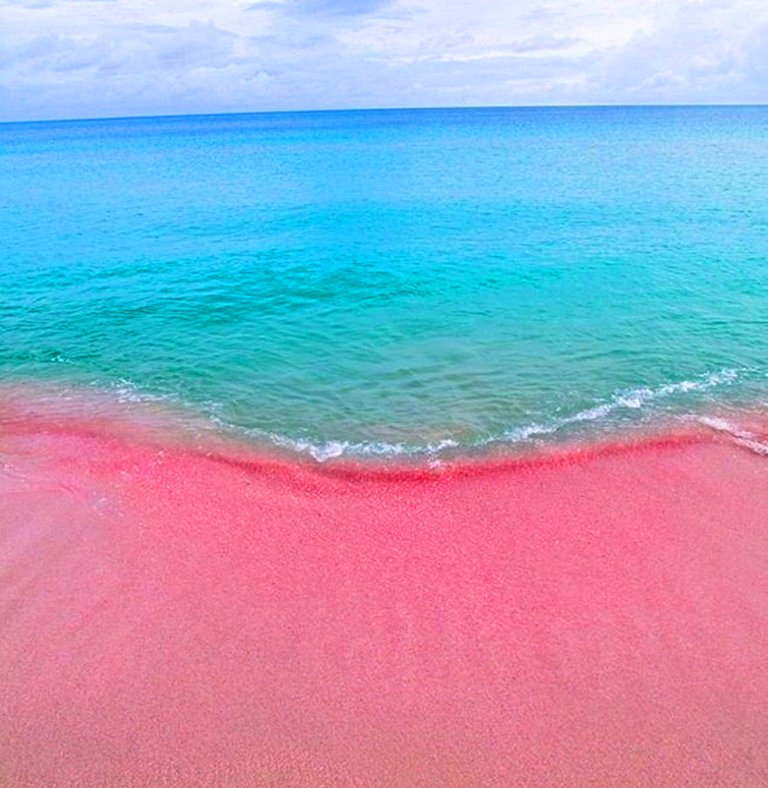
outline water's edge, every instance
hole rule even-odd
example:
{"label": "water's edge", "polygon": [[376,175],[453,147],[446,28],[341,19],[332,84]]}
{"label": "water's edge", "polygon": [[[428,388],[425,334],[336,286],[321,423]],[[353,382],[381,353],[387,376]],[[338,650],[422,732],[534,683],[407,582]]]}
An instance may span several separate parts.
{"label": "water's edge", "polygon": [[[690,411],[671,411],[653,407],[667,398],[687,392],[705,392],[732,384],[739,377],[736,370],[723,370],[694,380],[670,383],[655,389],[642,387],[618,392],[608,401],[592,408],[464,445],[449,439],[422,445],[408,445],[401,443],[335,441],[319,444],[251,429],[242,429],[177,401],[146,394],[124,383],[112,388],[78,388],[26,382],[0,385],[0,438],[4,432],[84,431],[105,436],[113,435],[140,442],[185,446],[207,454],[233,458],[256,457],[334,470],[349,467],[374,469],[401,468],[446,469],[463,465],[549,458],[558,455],[588,454],[612,446],[630,445],[657,440],[726,440],[761,456],[768,456],[768,425],[765,418],[765,402],[753,402],[750,407],[713,400]],[[619,411],[637,415],[633,420],[610,419]]]}

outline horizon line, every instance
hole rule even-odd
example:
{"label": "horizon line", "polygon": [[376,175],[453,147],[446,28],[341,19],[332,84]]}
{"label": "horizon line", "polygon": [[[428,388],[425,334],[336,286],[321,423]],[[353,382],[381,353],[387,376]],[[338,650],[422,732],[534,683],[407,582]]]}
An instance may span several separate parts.
{"label": "horizon line", "polygon": [[265,115],[286,115],[331,113],[390,112],[502,110],[593,109],[640,109],[644,108],[667,109],[744,108],[768,108],[768,103],[713,103],[643,103],[629,104],[615,103],[553,104],[525,104],[503,105],[498,104],[454,106],[450,105],[430,106],[410,106],[360,107],[352,108],[338,107],[302,109],[247,110],[216,112],[203,112],[121,115],[51,118],[40,118],[21,120],[0,120],[0,126],[59,123],[97,122],[149,120],[195,118],[234,117]]}

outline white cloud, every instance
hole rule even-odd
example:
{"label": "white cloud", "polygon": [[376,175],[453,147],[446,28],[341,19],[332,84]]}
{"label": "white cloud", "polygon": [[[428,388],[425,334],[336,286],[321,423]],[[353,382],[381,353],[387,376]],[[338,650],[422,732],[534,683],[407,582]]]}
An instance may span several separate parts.
{"label": "white cloud", "polygon": [[592,103],[765,101],[768,97],[765,62],[768,51],[768,4],[760,0],[520,0],[513,4],[506,0],[0,0],[0,118],[20,118],[259,110],[362,106],[410,106],[536,103]]}

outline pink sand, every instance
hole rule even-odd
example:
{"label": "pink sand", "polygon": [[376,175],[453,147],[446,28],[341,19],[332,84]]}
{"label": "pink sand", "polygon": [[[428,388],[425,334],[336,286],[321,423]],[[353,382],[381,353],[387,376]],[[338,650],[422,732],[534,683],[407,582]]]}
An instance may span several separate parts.
{"label": "pink sand", "polygon": [[99,427],[58,429],[29,419],[0,427],[0,784],[12,786],[116,785],[489,786],[536,785],[767,785],[768,766],[768,461],[714,437],[690,435],[516,462],[435,472],[327,471],[256,458],[212,456],[179,445],[142,442]]}

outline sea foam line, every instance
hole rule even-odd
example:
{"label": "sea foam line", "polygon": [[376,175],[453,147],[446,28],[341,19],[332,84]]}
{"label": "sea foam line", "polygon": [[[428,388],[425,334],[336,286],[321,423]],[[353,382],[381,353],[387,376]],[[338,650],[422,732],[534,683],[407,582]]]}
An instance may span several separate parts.
{"label": "sea foam line", "polygon": [[[451,438],[420,445],[409,445],[402,442],[330,440],[320,443],[305,439],[296,439],[272,433],[265,433],[259,430],[247,430],[253,437],[266,438],[276,446],[310,456],[320,463],[344,456],[358,457],[423,456],[434,459],[453,449],[460,448],[475,449],[496,445],[510,445],[530,443],[544,437],[553,435],[569,427],[583,423],[606,420],[612,414],[623,411],[638,411],[653,403],[675,395],[702,392],[737,381],[741,373],[751,371],[744,369],[727,368],[692,379],[663,384],[655,388],[637,387],[618,390],[606,401],[571,415],[553,419],[545,423],[535,422],[510,429],[497,436],[492,436],[462,443]],[[755,437],[742,436],[738,439],[745,441]]]}
{"label": "sea foam line", "polygon": [[[362,458],[423,457],[432,463],[456,449],[474,450],[494,446],[533,444],[567,430],[591,423],[607,422],[610,416],[640,412],[672,396],[699,393],[736,382],[742,375],[757,372],[750,368],[727,368],[688,380],[666,383],[654,388],[644,386],[618,390],[606,400],[572,414],[514,427],[497,434],[462,442],[450,436],[422,444],[399,442],[335,439],[320,441],[294,437],[231,423],[220,415],[220,406],[210,401],[202,410],[173,396],[147,392],[124,378],[117,381],[105,390],[94,383],[90,390],[97,396],[99,391],[116,395],[117,401],[126,404],[166,405],[172,409],[181,407],[188,427],[203,433],[210,430],[246,437],[286,450],[309,456],[321,463],[341,457]],[[768,455],[768,444],[761,442],[757,437],[722,420],[700,417],[699,421],[704,425],[730,435],[737,443],[761,454]],[[77,392],[57,389],[48,396],[57,403],[78,400]]]}
{"label": "sea foam line", "polygon": [[723,433],[730,437],[735,443],[761,456],[768,456],[768,442],[761,440],[758,436],[751,432],[740,428],[723,418],[715,417],[701,416],[696,420],[700,423],[717,432]]}

